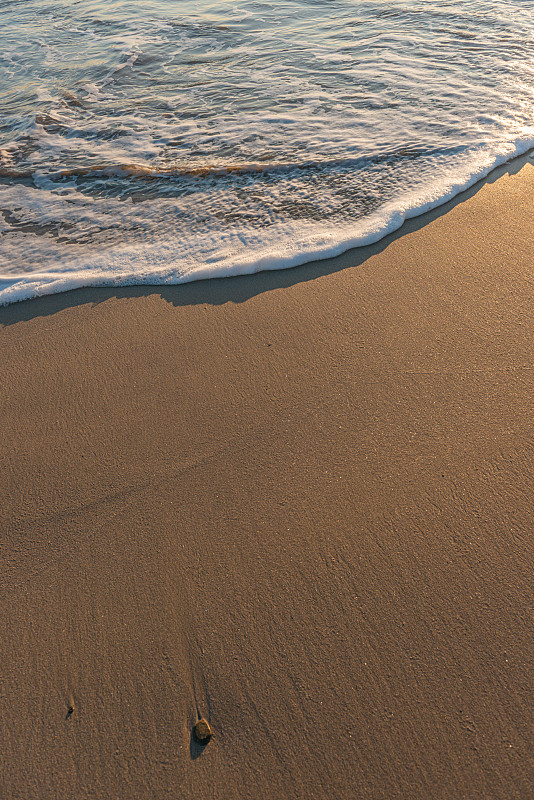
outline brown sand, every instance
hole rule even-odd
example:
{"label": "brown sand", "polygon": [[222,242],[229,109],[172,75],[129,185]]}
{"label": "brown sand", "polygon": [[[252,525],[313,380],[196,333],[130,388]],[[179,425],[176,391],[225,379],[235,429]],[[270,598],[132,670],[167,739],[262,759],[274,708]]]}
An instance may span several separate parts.
{"label": "brown sand", "polygon": [[[525,799],[534,797],[533,713],[534,239],[534,167],[512,168],[448,210],[413,222],[398,235],[371,249],[290,271],[162,289],[84,290],[0,309],[2,568],[1,586],[0,797],[123,800],[131,798],[218,798]],[[209,721],[214,738],[203,750],[190,735],[200,716]]]}

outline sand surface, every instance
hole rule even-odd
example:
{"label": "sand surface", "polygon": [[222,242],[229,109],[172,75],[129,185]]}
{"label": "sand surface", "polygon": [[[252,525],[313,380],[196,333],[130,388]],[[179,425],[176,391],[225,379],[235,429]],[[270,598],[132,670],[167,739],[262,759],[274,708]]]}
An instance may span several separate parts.
{"label": "sand surface", "polygon": [[[533,712],[534,408],[534,167],[523,161],[449,209],[419,220],[376,247],[286,272],[165,288],[84,290],[0,309],[1,463],[0,797],[12,800],[222,799],[509,800],[534,798]],[[191,728],[201,715],[210,721],[214,739],[203,749],[192,741]]]}

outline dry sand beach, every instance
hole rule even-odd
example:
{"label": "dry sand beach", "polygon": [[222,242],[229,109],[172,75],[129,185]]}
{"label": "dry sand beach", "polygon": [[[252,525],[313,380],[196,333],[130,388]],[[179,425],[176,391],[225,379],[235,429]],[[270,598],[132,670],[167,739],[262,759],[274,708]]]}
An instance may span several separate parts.
{"label": "dry sand beach", "polygon": [[[364,250],[293,270],[165,288],[89,289],[0,308],[2,449],[0,796],[11,800],[192,798],[423,800],[523,799],[534,797],[533,715],[534,167],[524,158],[448,208],[412,221],[400,234]],[[209,720],[214,738],[204,749],[194,743],[190,731],[200,716]]]}

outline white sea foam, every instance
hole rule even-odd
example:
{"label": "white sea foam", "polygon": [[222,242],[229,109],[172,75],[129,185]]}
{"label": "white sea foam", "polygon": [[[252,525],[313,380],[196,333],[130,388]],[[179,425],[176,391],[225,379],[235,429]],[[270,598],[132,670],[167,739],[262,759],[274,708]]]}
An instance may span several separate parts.
{"label": "white sea foam", "polygon": [[534,146],[534,23],[522,0],[457,0],[447,3],[389,0],[355,4],[350,0],[276,3],[238,0],[230,7],[222,0],[183,0],[178,7],[163,0],[147,0],[142,9],[125,0],[105,6],[56,0],[43,9],[40,0],[12,4],[0,3],[0,304],[83,286],[175,283],[289,267],[374,242],[401,226],[404,220],[439,205],[486,175],[494,167]]}
{"label": "white sea foam", "polygon": [[[400,228],[405,221],[440,206],[488,175],[497,166],[534,148],[534,131],[531,138],[518,140],[512,149],[507,149],[490,162],[481,154],[477,168],[467,176],[444,175],[423,193],[411,192],[382,206],[380,210],[355,223],[333,227],[317,222],[279,223],[270,227],[268,237],[262,231],[221,229],[208,238],[199,234],[190,236],[186,241],[169,235],[163,239],[127,245],[112,243],[101,252],[95,251],[79,256],[71,244],[61,248],[52,236],[44,242],[43,237],[30,233],[25,237],[24,246],[29,261],[39,258],[49,262],[51,269],[23,274],[12,273],[0,278],[0,305],[89,286],[168,285],[206,279],[251,274],[261,271],[287,269],[318,259],[334,257],[350,249],[372,244]],[[26,215],[24,221],[42,226],[60,217],[65,220],[74,219],[78,228],[86,231],[101,225],[101,216],[118,212],[110,198],[107,207],[95,209],[94,201],[71,188],[60,199],[43,184],[32,200],[25,199]],[[15,263],[20,256],[20,239],[5,236],[7,259]],[[156,210],[170,212],[170,205],[152,200],[150,219],[145,221],[146,228],[152,229],[151,219]],[[129,203],[124,216],[135,215],[135,209]],[[142,212],[136,215],[137,227],[142,223]],[[124,218],[119,229],[126,228]]]}

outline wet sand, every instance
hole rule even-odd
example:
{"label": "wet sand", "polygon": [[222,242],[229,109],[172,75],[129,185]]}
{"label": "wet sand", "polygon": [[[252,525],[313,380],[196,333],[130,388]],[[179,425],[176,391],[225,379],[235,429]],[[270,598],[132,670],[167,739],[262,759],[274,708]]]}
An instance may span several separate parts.
{"label": "wet sand", "polygon": [[[373,247],[290,271],[164,288],[87,289],[0,309],[0,363],[3,440],[0,476],[1,516],[0,796],[12,799],[309,798],[522,800],[534,796],[533,718],[534,396],[534,167],[524,160],[446,210],[412,221],[401,233]],[[203,748],[190,733],[200,716],[209,720],[214,738]]]}

